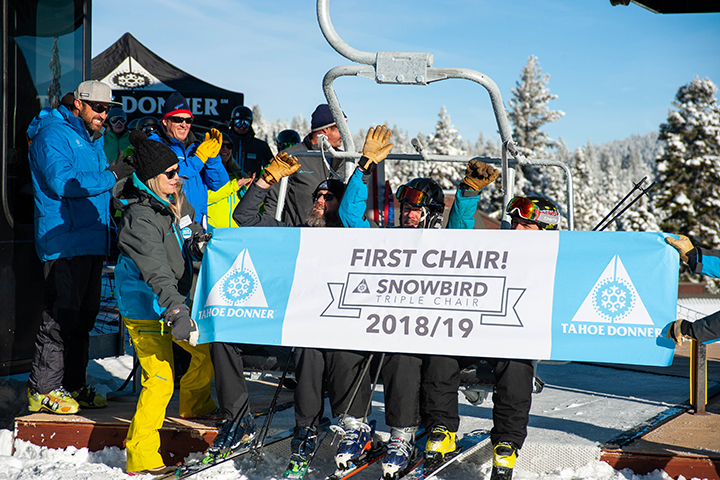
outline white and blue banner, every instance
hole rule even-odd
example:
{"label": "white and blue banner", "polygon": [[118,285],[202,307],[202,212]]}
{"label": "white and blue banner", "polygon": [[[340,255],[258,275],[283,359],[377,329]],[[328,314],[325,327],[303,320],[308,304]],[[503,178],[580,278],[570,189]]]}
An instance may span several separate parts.
{"label": "white and blue banner", "polygon": [[255,344],[469,356],[601,362],[666,366],[672,362],[674,342],[664,338],[664,328],[676,318],[679,256],[660,233],[473,230],[344,229],[256,227],[216,229],[205,253],[191,313],[200,327],[200,343],[216,341]]}

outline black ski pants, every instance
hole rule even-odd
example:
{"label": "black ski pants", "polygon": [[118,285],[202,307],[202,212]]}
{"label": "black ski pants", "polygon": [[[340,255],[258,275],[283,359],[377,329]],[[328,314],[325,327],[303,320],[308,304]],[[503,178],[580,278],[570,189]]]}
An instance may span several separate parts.
{"label": "black ski pants", "polygon": [[502,442],[511,442],[521,449],[527,436],[527,428],[532,399],[534,376],[533,360],[495,359],[489,362],[494,366],[495,384],[493,392],[493,427],[491,431],[491,440],[493,445]]}
{"label": "black ski pants", "polygon": [[80,389],[86,384],[86,371],[89,360],[89,335],[94,326],[100,305],[102,268],[104,257],[97,255],[86,255],[70,258],[61,258],[45,262],[43,266],[45,282],[45,309],[42,315],[42,322],[36,340],[34,357],[29,379],[29,386],[40,393],[45,394],[63,385],[70,392]]}
{"label": "black ski pants", "polygon": [[[357,418],[362,418],[372,395],[369,372],[360,379],[364,362],[371,353],[337,350],[328,350],[308,348],[297,348],[295,355],[295,373],[297,384],[294,395],[296,426],[301,427],[316,426],[324,414],[324,391],[328,392],[333,417],[345,413]],[[354,401],[349,405],[356,382],[361,382]]]}
{"label": "black ski pants", "polygon": [[233,343],[213,342],[209,347],[211,358],[215,372],[215,385],[219,406],[225,419],[231,421],[238,421],[249,412],[249,399],[248,390],[244,374],[244,367],[242,355],[242,345]]}

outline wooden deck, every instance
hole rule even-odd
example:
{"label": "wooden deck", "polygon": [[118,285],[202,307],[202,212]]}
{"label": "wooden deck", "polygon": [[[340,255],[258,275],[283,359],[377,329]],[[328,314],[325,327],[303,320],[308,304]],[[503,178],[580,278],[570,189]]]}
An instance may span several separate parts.
{"label": "wooden deck", "polygon": [[[130,423],[136,408],[136,398],[131,396],[128,398],[110,399],[107,408],[81,411],[79,415],[61,415],[42,413],[36,413],[16,418],[16,438],[41,446],[52,448],[64,448],[71,446],[97,451],[112,446],[123,448]],[[179,418],[177,390],[168,407],[165,421],[160,431],[161,443],[161,453],[166,464],[171,465],[177,463],[191,453],[205,451],[211,444],[217,433],[216,423],[208,421],[190,421]],[[269,405],[277,385],[269,381],[259,380],[248,380],[248,387],[250,391],[251,408],[252,412],[260,412]],[[284,389],[277,403],[287,405],[292,399],[292,392]]]}

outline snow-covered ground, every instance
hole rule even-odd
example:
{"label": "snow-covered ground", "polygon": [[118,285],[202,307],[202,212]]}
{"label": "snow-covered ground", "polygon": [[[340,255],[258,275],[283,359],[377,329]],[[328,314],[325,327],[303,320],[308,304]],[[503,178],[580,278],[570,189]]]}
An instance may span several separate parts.
{"label": "snow-covered ground", "polygon": [[[657,471],[647,475],[636,475],[629,470],[617,471],[606,464],[592,459],[585,461],[582,457],[559,459],[549,458],[540,463],[528,458],[541,452],[545,444],[570,446],[569,451],[592,452],[602,444],[642,422],[687,399],[687,379],[626,371],[574,363],[563,365],[540,365],[538,373],[547,382],[544,391],[534,396],[527,442],[519,458],[514,480],[578,480],[582,479],[613,480],[658,480],[671,478],[663,472]],[[105,480],[125,479],[125,451],[115,447],[96,452],[71,447],[61,450],[42,448],[23,441],[15,441],[13,455],[13,439],[11,430],[0,430],[0,479],[92,479],[101,477]],[[197,476],[198,480],[213,478],[218,480],[233,479],[253,480],[281,478],[287,458],[269,448],[262,463],[256,468],[246,460],[221,465]],[[116,390],[128,374],[133,361],[129,356],[92,361],[88,373],[90,383],[98,386],[98,390],[104,393]],[[461,398],[461,433],[491,427],[491,402],[488,398],[481,406],[471,406]],[[441,476],[445,480],[488,479],[490,466],[469,463],[448,469]],[[323,478],[332,468],[331,458],[318,458],[307,479]],[[380,433],[384,431],[382,393],[375,392],[372,418],[377,420]],[[292,425],[292,412],[287,410],[275,417],[279,428]],[[28,376],[5,377],[5,381],[20,385]],[[9,408],[10,403],[3,401],[0,410]]]}

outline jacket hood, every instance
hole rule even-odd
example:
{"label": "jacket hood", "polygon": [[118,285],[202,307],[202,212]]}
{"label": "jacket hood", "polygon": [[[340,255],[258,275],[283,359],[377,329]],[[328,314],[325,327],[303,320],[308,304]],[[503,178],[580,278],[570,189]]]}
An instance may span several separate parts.
{"label": "jacket hood", "polygon": [[118,181],[115,185],[112,192],[113,196],[113,202],[117,210],[123,210],[134,204],[145,203],[149,206],[157,210],[164,210],[168,208],[169,203],[159,197],[153,192],[134,174]]}
{"label": "jacket hood", "polygon": [[91,137],[82,119],[76,116],[72,113],[63,105],[55,109],[45,106],[31,122],[27,132],[28,136],[31,141],[44,129],[48,126],[53,124],[66,122],[71,128],[91,142],[100,137],[104,134],[104,129],[96,133]]}

